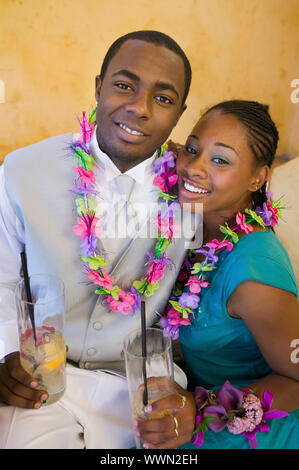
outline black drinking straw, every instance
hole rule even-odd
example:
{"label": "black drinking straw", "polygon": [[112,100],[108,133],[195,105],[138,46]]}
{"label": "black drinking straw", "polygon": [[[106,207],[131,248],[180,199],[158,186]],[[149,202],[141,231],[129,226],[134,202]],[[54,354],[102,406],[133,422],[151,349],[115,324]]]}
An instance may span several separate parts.
{"label": "black drinking straw", "polygon": [[27,300],[29,303],[28,307],[29,311],[29,315],[33,331],[34,338],[35,342],[35,345],[37,345],[36,331],[35,326],[34,314],[32,302],[32,298],[31,294],[30,285],[27,267],[27,263],[26,256],[25,252],[22,252],[21,255],[22,267],[24,276],[25,290],[26,290]]}
{"label": "black drinking straw", "polygon": [[141,300],[141,324],[142,342],[142,346],[143,368],[143,379],[144,383],[143,400],[143,404],[145,407],[148,403],[148,393],[147,386],[146,365],[146,359],[147,355],[146,346],[146,330],[145,309],[145,302]]}

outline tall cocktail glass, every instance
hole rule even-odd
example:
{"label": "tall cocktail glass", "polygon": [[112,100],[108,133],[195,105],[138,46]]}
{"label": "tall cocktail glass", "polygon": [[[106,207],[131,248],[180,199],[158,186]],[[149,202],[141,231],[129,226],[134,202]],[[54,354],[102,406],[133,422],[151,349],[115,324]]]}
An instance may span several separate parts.
{"label": "tall cocktail glass", "polygon": [[[146,360],[142,355],[142,335],[140,330],[136,330],[132,332],[125,338],[124,345],[124,352],[126,367],[126,371],[130,400],[132,419],[139,417],[146,419],[155,419],[171,413],[171,410],[166,410],[162,413],[152,414],[147,414],[144,410],[144,400],[146,395],[149,404],[164,397],[174,393],[173,363],[171,339],[163,337],[163,331],[155,328],[146,328]],[[143,447],[143,443],[135,434],[136,445],[139,450]],[[146,377],[147,394],[144,393],[144,383]]]}
{"label": "tall cocktail glass", "polygon": [[54,276],[43,274],[38,275],[33,275],[29,277],[32,302],[27,302],[27,294],[24,279],[18,282],[15,292],[15,297],[18,321],[19,339],[20,358],[23,368],[35,378],[39,383],[39,388],[47,391],[49,395],[46,405],[54,403],[60,399],[64,393],[66,382],[65,372],[66,354],[64,336],[65,302],[64,285],[62,280]]}

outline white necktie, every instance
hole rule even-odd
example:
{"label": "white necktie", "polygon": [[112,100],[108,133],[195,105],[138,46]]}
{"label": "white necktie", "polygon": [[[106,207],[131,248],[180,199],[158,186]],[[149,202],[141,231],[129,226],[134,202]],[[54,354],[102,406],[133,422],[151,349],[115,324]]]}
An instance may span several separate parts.
{"label": "white necktie", "polygon": [[130,202],[131,195],[136,181],[131,177],[125,174],[121,174],[115,178],[119,189],[119,193],[123,195],[122,202],[118,203],[118,207],[116,209],[114,224],[115,229],[114,240],[112,236],[109,242],[109,249],[115,253],[113,254],[121,255],[127,245],[129,240],[133,238],[138,228],[138,220],[133,206]]}

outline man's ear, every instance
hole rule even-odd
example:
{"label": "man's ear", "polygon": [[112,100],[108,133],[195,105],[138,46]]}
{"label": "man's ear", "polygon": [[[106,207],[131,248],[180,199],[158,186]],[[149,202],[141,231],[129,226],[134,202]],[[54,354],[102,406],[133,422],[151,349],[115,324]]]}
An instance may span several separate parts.
{"label": "man's ear", "polygon": [[179,116],[178,117],[174,127],[176,126],[179,120],[184,112],[187,108],[187,105],[185,104],[183,105],[182,105]]}
{"label": "man's ear", "polygon": [[100,75],[97,75],[95,79],[95,94],[96,102],[100,101],[99,100],[100,93],[102,84],[102,79],[101,81]]}

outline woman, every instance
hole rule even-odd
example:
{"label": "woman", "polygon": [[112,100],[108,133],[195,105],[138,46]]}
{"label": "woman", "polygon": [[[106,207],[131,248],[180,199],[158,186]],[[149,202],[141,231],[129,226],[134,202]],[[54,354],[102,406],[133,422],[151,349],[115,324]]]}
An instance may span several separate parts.
{"label": "woman", "polygon": [[[173,415],[158,419],[135,421],[136,433],[144,440],[146,448],[197,448],[191,441],[200,412],[196,408],[194,386],[200,386],[217,393],[226,381],[242,391],[250,387],[260,399],[265,389],[275,397],[271,409],[278,409],[290,414],[286,417],[269,421],[270,432],[260,432],[256,435],[258,448],[299,448],[299,367],[291,358],[292,350],[290,346],[293,339],[299,338],[299,306],[296,298],[298,291],[292,268],[287,254],[270,227],[254,220],[245,222],[245,209],[262,213],[263,204],[266,200],[266,186],[278,141],[278,132],[269,115],[267,107],[255,102],[235,100],[218,104],[207,111],[201,118],[188,138],[185,147],[179,151],[177,162],[179,197],[180,204],[188,203],[193,212],[198,210],[198,203],[203,204],[203,248],[192,261],[193,267],[200,266],[209,249],[209,265],[217,268],[206,271],[199,291],[200,303],[195,302],[188,320],[171,327],[164,318],[160,323],[169,331],[179,327],[179,339],[187,370],[192,377],[193,389],[187,392],[176,385],[176,394],[153,403],[148,408],[149,414],[171,407]],[[227,427],[220,432],[213,432],[210,427],[204,433],[204,441],[201,448],[250,448],[250,441],[241,434],[232,434]],[[230,231],[224,229],[236,227],[236,219],[243,231],[238,233],[239,241],[233,246],[226,242],[226,249],[215,255],[215,239],[222,241]],[[191,300],[190,277],[182,292]],[[277,210],[272,208],[271,218],[275,218]]]}

